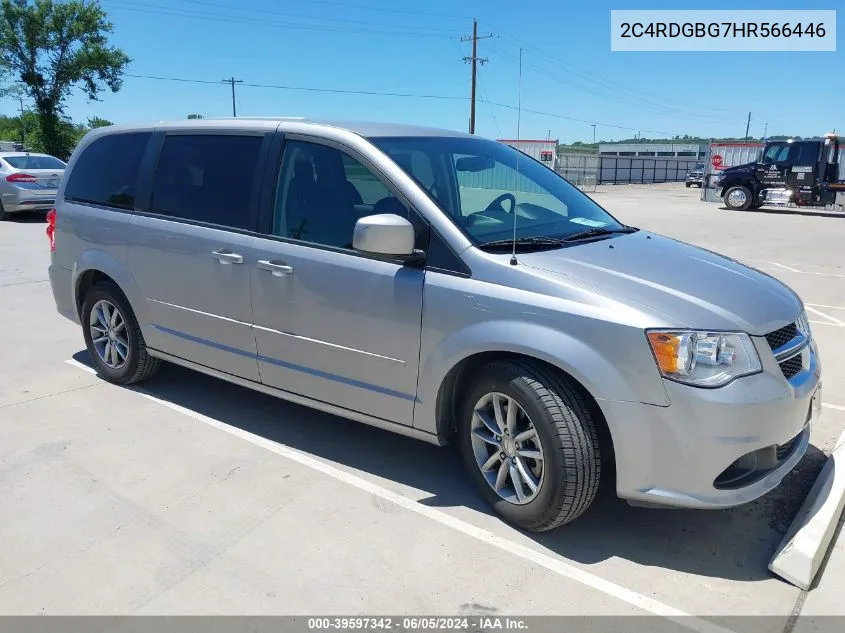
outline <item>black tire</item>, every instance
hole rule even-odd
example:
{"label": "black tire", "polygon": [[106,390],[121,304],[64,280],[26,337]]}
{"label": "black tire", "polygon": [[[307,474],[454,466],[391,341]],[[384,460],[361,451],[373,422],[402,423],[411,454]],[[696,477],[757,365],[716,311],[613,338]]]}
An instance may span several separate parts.
{"label": "black tire", "polygon": [[2,205],[2,202],[0,202],[0,221],[6,221],[10,219],[11,219],[11,214],[5,211]]}
{"label": "black tire", "polygon": [[[588,404],[589,396],[569,380],[542,366],[526,361],[501,360],[483,367],[468,386],[459,415],[458,425],[461,452],[466,465],[484,497],[496,513],[511,523],[530,531],[546,531],[573,521],[588,509],[598,492],[601,470],[599,439],[593,415]],[[514,399],[529,417],[540,439],[543,456],[543,478],[535,498],[522,505],[512,503],[497,494],[482,474],[473,451],[471,436],[474,407],[486,394],[498,392]]]}
{"label": "black tire", "polygon": [[692,183],[688,182],[685,183],[686,188],[690,188]]}
{"label": "black tire", "polygon": [[[131,306],[118,286],[111,281],[101,281],[94,285],[85,296],[80,320],[83,326],[83,334],[88,352],[99,375],[111,383],[125,385],[149,379],[159,368],[162,361],[149,355],[143,336]],[[94,346],[89,324],[94,307],[100,300],[106,300],[117,308],[124,322],[129,345],[126,359],[122,366],[116,369],[108,366],[100,357]]]}
{"label": "black tire", "polygon": [[[724,203],[727,208],[733,210],[745,211],[753,204],[754,198],[750,190],[744,186],[739,185],[729,187],[725,192],[723,198]],[[732,192],[736,192],[740,191],[745,194],[745,203],[737,205],[730,202],[730,196]]]}

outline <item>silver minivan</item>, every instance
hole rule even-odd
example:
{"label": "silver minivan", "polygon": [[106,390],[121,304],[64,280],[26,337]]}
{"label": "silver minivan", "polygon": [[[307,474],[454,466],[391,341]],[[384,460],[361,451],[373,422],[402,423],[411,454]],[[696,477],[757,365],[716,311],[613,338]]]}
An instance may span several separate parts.
{"label": "silver minivan", "polygon": [[404,125],[322,123],[280,118],[188,121],[95,129],[76,147],[49,219],[52,288],[59,313],[80,324],[93,365],[104,379],[121,385],[148,379],[164,360],[320,410],[438,444],[455,441],[481,493],[500,516],[528,530],[547,530],[573,520],[591,506],[604,471],[619,497],[641,505],[721,508],[749,502],[775,487],[803,456],[820,406],[820,361],[800,297],[772,277],[717,254],[623,224],[544,165],[505,145],[460,133]]}

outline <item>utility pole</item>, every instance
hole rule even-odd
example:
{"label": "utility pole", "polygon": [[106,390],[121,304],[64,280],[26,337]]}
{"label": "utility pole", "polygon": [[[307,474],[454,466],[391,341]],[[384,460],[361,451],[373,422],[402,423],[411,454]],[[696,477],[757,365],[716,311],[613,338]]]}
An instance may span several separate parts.
{"label": "utility pole", "polygon": [[477,78],[477,63],[484,64],[489,59],[477,57],[477,40],[493,37],[493,33],[481,36],[477,35],[477,20],[473,19],[473,32],[472,36],[466,36],[461,38],[461,42],[472,41],[472,57],[463,57],[463,61],[471,63],[472,67],[471,76],[471,103],[469,127],[469,133],[474,135],[475,131],[476,88]]}
{"label": "utility pole", "polygon": [[595,146],[596,140],[596,124],[591,124],[593,129],[593,143]]}
{"label": "utility pole", "polygon": [[20,111],[21,133],[22,134],[21,141],[22,145],[26,143],[25,137],[26,133],[26,126],[24,118],[24,108],[22,95],[19,94]]}
{"label": "utility pole", "polygon": [[237,116],[236,112],[235,91],[235,84],[244,82],[241,80],[237,80],[233,77],[227,79],[221,80],[221,83],[227,83],[231,84],[232,100],[232,106],[233,118]]}
{"label": "utility pole", "polygon": [[765,122],[764,133],[763,137],[765,138],[767,135],[768,122]]}
{"label": "utility pole", "polygon": [[751,112],[749,112],[748,115],[746,129],[745,136],[745,140],[748,140],[749,134],[750,121],[751,117]]}

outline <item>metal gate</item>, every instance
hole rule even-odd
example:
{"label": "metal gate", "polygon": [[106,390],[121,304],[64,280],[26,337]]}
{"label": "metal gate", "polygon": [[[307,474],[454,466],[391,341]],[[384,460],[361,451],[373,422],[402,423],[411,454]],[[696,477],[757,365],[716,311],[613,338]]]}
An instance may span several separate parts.
{"label": "metal gate", "polygon": [[688,172],[701,161],[696,158],[673,157],[669,158],[643,158],[608,156],[599,156],[600,164],[597,177],[598,184],[659,183],[684,181]]}
{"label": "metal gate", "polygon": [[570,182],[585,191],[595,191],[597,182],[597,174],[599,166],[599,157],[597,153],[591,152],[563,152],[558,154],[558,160],[555,171]]}

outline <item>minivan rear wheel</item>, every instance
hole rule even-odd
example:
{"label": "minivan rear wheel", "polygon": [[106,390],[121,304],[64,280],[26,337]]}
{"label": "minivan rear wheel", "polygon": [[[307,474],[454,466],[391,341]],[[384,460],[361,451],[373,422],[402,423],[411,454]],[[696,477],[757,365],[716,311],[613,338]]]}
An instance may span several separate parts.
{"label": "minivan rear wheel", "polygon": [[159,369],[160,360],[149,355],[145,342],[136,318],[129,303],[117,285],[112,282],[103,281],[94,285],[85,297],[82,309],[81,318],[86,346],[92,361],[100,376],[115,384],[131,384],[148,379]]}
{"label": "minivan rear wheel", "polygon": [[482,494],[497,514],[517,526],[533,531],[549,530],[574,520],[590,506],[598,491],[601,466],[599,440],[594,419],[587,402],[587,395],[569,380],[537,364],[526,361],[497,361],[482,368],[470,383],[460,410],[459,430],[461,452],[466,465]]}

